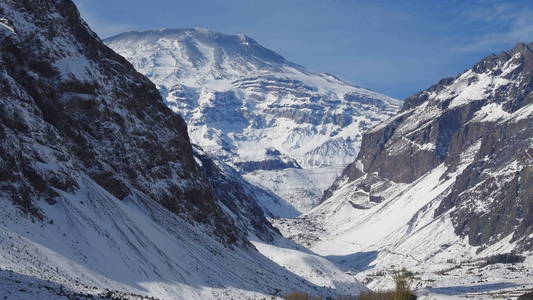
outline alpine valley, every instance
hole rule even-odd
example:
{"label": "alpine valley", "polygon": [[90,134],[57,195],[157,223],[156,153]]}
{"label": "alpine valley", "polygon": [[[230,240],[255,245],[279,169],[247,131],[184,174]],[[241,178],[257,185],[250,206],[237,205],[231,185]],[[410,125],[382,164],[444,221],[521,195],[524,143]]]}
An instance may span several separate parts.
{"label": "alpine valley", "polygon": [[172,299],[280,299],[295,291],[327,299],[354,298],[366,291],[394,288],[394,273],[403,268],[410,270],[413,293],[420,299],[513,299],[533,289],[533,44],[518,44],[515,48],[484,59],[454,78],[447,78],[402,102],[348,83],[332,75],[309,71],[242,35],[228,35],[203,29],[166,29],[123,33],[102,41],[82,19],[72,0],[0,0],[0,299]]}
{"label": "alpine valley", "polygon": [[365,288],[333,263],[285,239],[270,224],[257,204],[256,191],[232,169],[210,159],[202,150],[190,144],[185,121],[167,107],[155,86],[122,57],[103,44],[80,17],[76,7],[70,0],[1,0],[0,8],[0,298],[7,299],[247,299],[281,296],[295,290],[326,296],[340,294],[357,294]]}
{"label": "alpine valley", "polygon": [[324,194],[321,204],[297,219],[276,221],[284,234],[337,263],[353,274],[370,288],[383,288],[392,285],[390,272],[404,267],[415,273],[419,295],[427,295],[429,299],[442,297],[475,298],[515,297],[533,287],[533,44],[517,44],[514,49],[487,57],[468,70],[454,78],[447,78],[426,90],[406,99],[399,114],[366,132],[357,158]]}

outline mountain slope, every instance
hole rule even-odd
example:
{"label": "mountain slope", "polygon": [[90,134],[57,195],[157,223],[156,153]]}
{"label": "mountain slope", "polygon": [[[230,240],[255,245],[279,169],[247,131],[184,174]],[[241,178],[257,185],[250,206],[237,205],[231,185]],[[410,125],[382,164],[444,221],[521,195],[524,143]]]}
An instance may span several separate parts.
{"label": "mountain slope", "polygon": [[[194,148],[194,156],[204,171],[213,189],[215,197],[228,216],[231,216],[238,228],[243,232],[247,233],[247,237],[254,237],[265,242],[272,242],[278,238],[280,234],[278,230],[271,225],[266,219],[262,209],[257,203],[265,198],[272,199],[272,196],[265,191],[251,184],[241,177],[239,173],[229,166],[219,161],[212,160],[200,147],[195,145]],[[274,202],[268,201],[274,204],[279,203],[278,207],[269,207],[273,212],[277,209],[284,209],[281,199],[273,199],[279,202]]]}
{"label": "mountain slope", "polygon": [[[325,295],[341,292],[356,293],[363,287],[352,277],[339,272],[335,265],[300,249],[300,256],[320,263],[306,265],[312,271],[327,265],[329,271],[319,287],[311,272],[296,274],[259,253],[247,237],[274,247],[283,240],[268,222],[255,202],[253,191],[240,186],[238,177],[234,178],[228,169],[209,166],[210,160],[191,147],[184,119],[167,108],[155,86],[124,59],[102,43],[81,19],[75,5],[69,0],[31,1],[5,0],[0,3],[0,296],[21,299],[61,296],[65,297],[80,293],[106,298],[116,295],[139,300],[138,295],[167,299],[191,299],[250,298],[284,294],[294,289]],[[221,191],[233,196],[224,197]]]}
{"label": "mountain slope", "polygon": [[[127,32],[105,40],[108,45],[127,59],[142,73],[149,77],[159,88],[169,107],[184,116],[189,128],[191,139],[216,158],[235,167],[249,180],[271,191],[302,212],[310,209],[344,166],[353,161],[359,149],[362,131],[392,115],[400,105],[398,101],[371,91],[351,85],[331,75],[311,72],[296,64],[292,63],[248,37],[240,35],[226,35],[202,29],[163,29],[141,32]],[[274,212],[265,209],[271,215],[294,216],[292,212]]]}
{"label": "mountain slope", "polygon": [[[357,160],[348,166],[325,193],[321,204],[297,221],[284,220],[278,225],[281,229],[323,255],[331,255],[356,270],[366,270],[359,276],[367,276],[365,281],[378,285],[385,279],[371,275],[401,265],[420,271],[428,280],[421,285],[435,285],[429,281],[451,272],[441,270],[457,270],[464,282],[530,276],[520,271],[502,271],[503,267],[486,268],[479,271],[479,277],[465,273],[465,269],[477,265],[471,261],[495,254],[510,253],[531,255],[533,233],[532,212],[533,196],[533,92],[533,44],[520,44],[512,50],[488,57],[457,77],[441,80],[438,84],[407,99],[400,113],[365,133]],[[318,228],[314,233],[309,227]]]}
{"label": "mountain slope", "polygon": [[74,192],[78,186],[78,176],[87,175],[120,200],[140,192],[156,200],[170,210],[198,221],[215,224],[222,231],[226,226],[228,235],[220,232],[219,236],[229,241],[237,239],[238,235],[215,204],[209,187],[194,159],[185,124],[181,118],[167,109],[151,82],[137,72],[121,57],[100,43],[96,36],[81,22],[72,4],[59,2],[33,7],[29,3],[2,3],[6,22],[2,28],[2,150],[2,198],[11,199],[38,218],[43,218],[33,204],[39,200],[54,204],[60,197],[58,191]]}

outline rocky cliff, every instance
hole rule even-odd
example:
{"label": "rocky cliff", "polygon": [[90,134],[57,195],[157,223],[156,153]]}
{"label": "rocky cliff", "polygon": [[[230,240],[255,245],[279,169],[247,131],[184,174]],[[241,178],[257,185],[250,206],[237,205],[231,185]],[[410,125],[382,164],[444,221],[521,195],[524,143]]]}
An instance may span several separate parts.
{"label": "rocky cliff", "polygon": [[213,194],[201,170],[194,161],[186,125],[181,117],[166,108],[154,85],[142,75],[136,72],[128,62],[101,43],[81,20],[74,5],[67,1],[48,2],[20,1],[3,3],[1,12],[3,16],[1,53],[2,67],[1,121],[2,187],[3,198],[13,201],[26,211],[41,219],[45,217],[36,209],[35,201],[45,201],[52,205],[61,200],[61,193],[73,193],[77,190],[79,177],[88,176],[117,198],[122,199],[141,193],[159,202],[171,211],[201,222],[210,223],[222,239],[234,243],[240,236],[215,203]]}
{"label": "rocky cliff", "polygon": [[[354,187],[363,191],[368,195],[368,202],[381,202],[384,198],[379,194],[389,182],[410,184],[442,164],[446,169],[443,178],[461,170],[450,191],[446,193],[435,212],[435,217],[450,211],[456,233],[462,236],[468,236],[471,244],[477,246],[488,246],[511,234],[513,242],[518,242],[517,248],[531,249],[533,187],[531,179],[533,168],[533,119],[532,115],[533,93],[533,45],[519,44],[512,50],[489,56],[455,78],[444,79],[434,86],[407,99],[398,115],[372,129],[363,136],[363,142],[357,161],[344,170],[343,174],[325,194],[324,200],[328,198],[341,186],[357,180],[362,182]],[[464,169],[460,168],[467,155],[472,161]]]}

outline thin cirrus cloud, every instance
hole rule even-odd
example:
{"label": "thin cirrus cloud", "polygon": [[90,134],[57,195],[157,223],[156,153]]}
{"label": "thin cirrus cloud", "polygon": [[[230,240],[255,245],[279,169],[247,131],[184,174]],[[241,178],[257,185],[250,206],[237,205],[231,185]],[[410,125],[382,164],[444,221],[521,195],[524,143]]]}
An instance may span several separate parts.
{"label": "thin cirrus cloud", "polygon": [[456,48],[459,51],[469,52],[472,51],[481,51],[489,49],[493,49],[499,46],[520,42],[524,42],[528,43],[533,41],[533,9],[519,9],[510,2],[506,3],[502,3],[469,13],[466,17],[470,17],[473,23],[490,24],[495,27],[494,31],[483,34],[478,37],[474,37],[472,41]]}
{"label": "thin cirrus cloud", "polygon": [[106,37],[110,36],[126,31],[130,30],[134,27],[130,24],[116,23],[111,20],[103,20],[101,17],[94,13],[88,5],[87,1],[76,1],[77,6],[84,20],[88,23],[92,30],[99,34],[100,37]]}
{"label": "thin cirrus cloud", "polygon": [[406,0],[402,1],[390,0],[269,0],[160,0],[144,1],[122,0],[74,0],[89,25],[103,38],[126,31],[159,28],[178,28],[201,27],[229,34],[246,34],[292,61],[315,71],[326,72],[336,75],[349,82],[401,99],[427,88],[442,78],[456,75],[468,68],[485,56],[507,50],[519,42],[533,42],[533,0],[505,0]]}

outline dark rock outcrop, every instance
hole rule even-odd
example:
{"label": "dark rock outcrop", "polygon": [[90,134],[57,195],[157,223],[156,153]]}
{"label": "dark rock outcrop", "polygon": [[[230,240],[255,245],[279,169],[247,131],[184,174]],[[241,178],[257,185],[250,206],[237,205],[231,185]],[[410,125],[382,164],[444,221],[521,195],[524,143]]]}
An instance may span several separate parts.
{"label": "dark rock outcrop", "polygon": [[[219,192],[214,191],[205,171],[195,162],[185,123],[181,117],[167,108],[154,84],[136,71],[130,63],[103,44],[82,20],[74,4],[69,0],[53,0],[49,1],[27,0],[19,1],[8,0],[0,2],[0,199],[15,202],[20,208],[39,219],[45,218],[39,207],[43,200],[52,205],[63,200],[62,193],[77,193],[79,178],[88,177],[117,198],[124,199],[142,194],[186,219],[206,224],[220,241],[228,244],[247,243],[245,236],[218,205]],[[267,222],[262,215],[258,215],[255,222]]]}
{"label": "dark rock outcrop", "polygon": [[221,206],[229,211],[228,215],[238,216],[234,220],[239,229],[251,235],[254,235],[264,241],[273,241],[276,235],[281,235],[278,229],[274,227],[267,220],[262,209],[255,200],[262,196],[268,196],[268,192],[250,184],[235,170],[223,163],[212,159],[198,146],[194,145],[195,157],[201,161],[201,165],[212,187],[217,200],[221,203]]}
{"label": "dark rock outcrop", "polygon": [[252,172],[258,170],[277,170],[291,168],[301,168],[296,161],[291,160],[287,161],[280,159],[271,159],[267,160],[261,161],[256,161],[238,162],[234,163],[238,168],[245,172]]}

